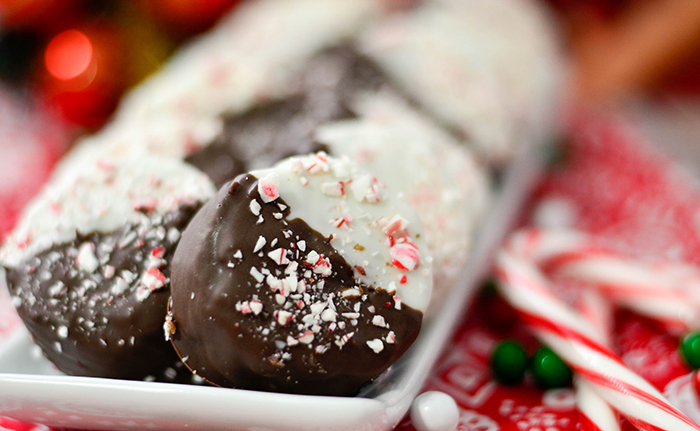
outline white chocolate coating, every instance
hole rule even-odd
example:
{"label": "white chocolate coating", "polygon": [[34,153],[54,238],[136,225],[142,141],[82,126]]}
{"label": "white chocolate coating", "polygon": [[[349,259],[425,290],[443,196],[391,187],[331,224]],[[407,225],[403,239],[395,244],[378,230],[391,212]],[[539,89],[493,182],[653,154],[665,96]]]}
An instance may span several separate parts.
{"label": "white chocolate coating", "polygon": [[361,35],[361,49],[380,64],[384,70],[432,114],[461,133],[488,159],[497,162],[510,160],[521,141],[521,135],[551,122],[560,95],[562,68],[557,51],[555,33],[541,6],[527,0],[439,0],[425,3],[409,13],[397,14],[375,22],[374,27]]}
{"label": "white chocolate coating", "polygon": [[138,158],[130,158],[113,161],[101,159],[94,159],[58,179],[51,182],[25,210],[18,224],[5,241],[0,251],[0,263],[13,268],[26,259],[55,245],[71,241],[79,234],[88,234],[92,232],[111,232],[130,222],[137,222],[146,217],[145,211],[154,216],[177,210],[180,205],[191,205],[205,201],[215,195],[216,190],[210,180],[196,169],[176,159],[144,155]]}
{"label": "white chocolate coating", "polygon": [[317,130],[316,140],[329,146],[333,154],[346,154],[364,168],[376,173],[393,190],[400,192],[417,213],[423,225],[427,244],[432,253],[434,267],[433,309],[439,304],[455,281],[469,256],[476,228],[482,220],[490,203],[490,189],[486,169],[476,163],[470,152],[424,117],[412,110],[400,100],[385,94],[368,95],[358,101],[357,109],[362,118],[327,124]]}
{"label": "white chocolate coating", "polygon": [[346,158],[332,158],[321,154],[289,158],[268,169],[250,172],[258,179],[261,196],[270,195],[268,205],[277,205],[276,192],[290,207],[289,219],[300,218],[312,228],[331,240],[331,244],[352,267],[362,267],[363,273],[356,271],[355,276],[365,284],[382,288],[391,293],[394,289],[403,303],[424,312],[430,300],[432,283],[432,260],[426,244],[420,222],[414,210],[379,180]]}

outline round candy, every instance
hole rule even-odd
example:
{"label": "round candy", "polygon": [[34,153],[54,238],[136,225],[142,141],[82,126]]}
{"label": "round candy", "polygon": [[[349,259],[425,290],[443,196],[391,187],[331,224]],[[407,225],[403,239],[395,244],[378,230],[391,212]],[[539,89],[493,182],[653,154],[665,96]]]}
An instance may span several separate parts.
{"label": "round candy", "polygon": [[451,431],[455,430],[459,422],[459,409],[454,399],[449,395],[443,392],[437,391],[430,391],[419,395],[412,404],[410,412],[411,420],[412,425],[419,431]]}
{"label": "round candy", "polygon": [[517,342],[511,341],[503,341],[496,346],[491,355],[490,362],[492,374],[497,381],[506,384],[513,384],[522,381],[528,364],[528,358],[523,348]]}
{"label": "round candy", "polygon": [[184,233],[173,260],[171,309],[164,328],[185,364],[201,378],[220,386],[305,394],[352,395],[394,363],[415,340],[430,295],[432,276],[430,261],[417,217],[406,203],[391,195],[380,182],[345,159],[333,159],[322,153],[285,160],[271,169],[244,174],[222,187],[218,194],[198,212]]}
{"label": "round candy", "polygon": [[572,371],[552,350],[547,347],[541,347],[534,355],[532,361],[532,372],[538,384],[545,388],[556,388],[566,386],[570,384],[572,377]]}
{"label": "round candy", "polygon": [[692,367],[696,369],[700,368],[700,331],[694,331],[685,335],[680,341],[680,350],[685,361]]}

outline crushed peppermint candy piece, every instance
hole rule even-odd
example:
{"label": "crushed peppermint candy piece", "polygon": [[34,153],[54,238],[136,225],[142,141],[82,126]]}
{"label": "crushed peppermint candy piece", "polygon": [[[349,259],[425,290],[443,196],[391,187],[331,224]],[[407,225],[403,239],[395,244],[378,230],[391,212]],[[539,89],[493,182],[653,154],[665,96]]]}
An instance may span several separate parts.
{"label": "crushed peppermint candy piece", "polygon": [[285,310],[279,310],[275,312],[277,322],[281,325],[284,326],[291,322],[294,318],[293,314]]}
{"label": "crushed peppermint candy piece", "polygon": [[262,249],[266,243],[266,239],[262,236],[259,236],[259,237],[257,240],[253,250],[253,253],[256,253]]}
{"label": "crushed peppermint candy piece", "polygon": [[286,255],[286,250],[283,248],[278,248],[274,250],[273,250],[267,254],[269,258],[273,260],[277,265],[285,265],[289,263],[290,262]]}
{"label": "crushed peppermint candy piece", "polygon": [[354,332],[350,332],[345,334],[335,341],[335,343],[342,351],[342,347],[354,336]]}
{"label": "crushed peppermint candy piece", "polygon": [[279,177],[277,173],[273,172],[258,180],[258,191],[262,201],[266,204],[275,200],[279,197]]}
{"label": "crushed peppermint candy piece", "polygon": [[384,344],[381,339],[371,339],[373,340],[368,340],[366,343],[368,347],[374,351],[377,354],[384,350]]}
{"label": "crushed peppermint candy piece", "polygon": [[331,275],[332,271],[332,266],[329,259],[322,256],[319,258],[313,267],[313,273],[318,274],[325,277]]}
{"label": "crushed peppermint candy piece", "polygon": [[165,253],[165,248],[162,246],[158,246],[152,249],[151,256],[158,259],[162,259],[164,257]]}
{"label": "crushed peppermint candy piece", "polygon": [[263,305],[260,301],[254,300],[253,300],[249,302],[249,306],[251,310],[255,315],[259,315],[262,311],[263,309]]}
{"label": "crushed peppermint candy piece", "polygon": [[235,304],[235,309],[244,315],[252,313],[252,310],[250,306],[248,301],[240,301]]}
{"label": "crushed peppermint candy piece", "polygon": [[265,281],[265,276],[255,267],[251,267],[250,272],[251,275],[255,278],[257,282],[262,282],[264,279]]}
{"label": "crushed peppermint candy piece", "polygon": [[338,228],[345,227],[345,228],[349,228],[351,223],[353,219],[350,215],[346,214],[341,215],[343,216],[337,218],[330,221],[330,225],[331,224]]}
{"label": "crushed peppermint candy piece", "polygon": [[374,315],[372,319],[372,324],[375,326],[382,327],[386,327],[386,322],[383,316],[379,315]]}
{"label": "crushed peppermint candy piece", "polygon": [[414,244],[407,242],[393,245],[390,250],[390,255],[392,260],[392,264],[398,268],[401,269],[410,271],[416,268],[416,267],[420,261],[420,254],[418,248]]}
{"label": "crushed peppermint candy piece", "polygon": [[321,318],[323,321],[330,322],[335,322],[336,320],[337,313],[333,310],[329,308],[324,310],[321,314]]}
{"label": "crushed peppermint candy piece", "polygon": [[250,201],[249,208],[253,215],[258,216],[260,215],[262,206],[258,203],[258,201],[254,199]]}
{"label": "crushed peppermint candy piece", "polygon": [[92,273],[96,270],[99,265],[99,261],[98,261],[94,251],[94,244],[87,242],[80,246],[78,255],[76,259],[76,263],[79,268],[84,271],[88,273]]}
{"label": "crushed peppermint candy piece", "polygon": [[313,341],[315,337],[313,332],[311,331],[306,331],[305,333],[301,335],[298,339],[299,342],[303,344],[309,344]]}
{"label": "crushed peppermint candy piece", "polygon": [[397,310],[401,310],[401,308],[402,300],[400,296],[396,295],[394,295],[393,298],[395,302],[395,309]]}
{"label": "crushed peppermint candy piece", "polygon": [[402,233],[408,228],[409,222],[404,218],[400,215],[395,215],[388,218],[384,217],[380,218],[377,222],[380,227],[382,228],[382,232],[387,236],[391,236],[397,233]]}
{"label": "crushed peppermint candy piece", "polygon": [[311,265],[312,266],[316,264],[319,260],[321,256],[315,251],[313,250],[308,253],[305,262]]}
{"label": "crushed peppermint candy piece", "polygon": [[341,296],[344,298],[349,298],[360,297],[362,293],[358,288],[348,288],[350,289],[346,289],[341,292]]}
{"label": "crushed peppermint candy piece", "polygon": [[116,270],[115,266],[109,265],[105,265],[103,272],[103,274],[104,278],[108,280],[114,277]]}
{"label": "crushed peppermint candy piece", "polygon": [[350,189],[355,200],[361,203],[366,197],[367,190],[371,187],[372,183],[371,176],[367,174],[356,177],[350,185]]}
{"label": "crushed peppermint candy piece", "polygon": [[334,182],[325,182],[321,184],[321,189],[322,193],[328,196],[339,197],[344,196],[345,193],[344,188],[344,184],[339,181]]}
{"label": "crushed peppermint candy piece", "polygon": [[329,168],[327,156],[325,152],[318,152],[316,154],[300,158],[299,160],[303,170],[308,172],[311,174],[316,174],[322,172],[328,172]]}
{"label": "crushed peppermint candy piece", "polygon": [[142,278],[142,284],[146,287],[151,291],[157,290],[163,287],[166,283],[166,279],[163,273],[157,268],[153,267],[148,269]]}
{"label": "crushed peppermint candy piece", "polygon": [[388,331],[390,332],[386,335],[385,342],[388,344],[394,344],[396,341],[396,337],[394,331]]}
{"label": "crushed peppermint candy piece", "polygon": [[173,244],[179,241],[181,235],[179,230],[177,228],[171,227],[167,232],[166,237],[169,242]]}

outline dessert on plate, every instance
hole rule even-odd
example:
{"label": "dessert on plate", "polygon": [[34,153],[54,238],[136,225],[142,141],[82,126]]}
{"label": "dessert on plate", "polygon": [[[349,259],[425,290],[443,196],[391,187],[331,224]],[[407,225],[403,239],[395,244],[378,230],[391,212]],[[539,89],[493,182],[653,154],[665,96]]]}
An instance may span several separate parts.
{"label": "dessert on plate", "polygon": [[[504,0],[479,6],[448,0],[393,9],[378,0],[261,0],[243,4],[208,33],[183,48],[168,64],[126,96],[111,123],[100,132],[80,140],[58,166],[43,193],[30,205],[0,251],[8,285],[21,316],[48,358],[67,374],[136,379],[169,373],[175,350],[197,376],[217,385],[290,392],[349,395],[379,375],[412,344],[425,317],[438,308],[470,256],[470,246],[490,204],[492,166],[503,166],[517,152],[518,132],[540,128],[552,112],[556,57],[543,17],[526,3]],[[314,158],[324,169],[283,184]],[[239,336],[260,342],[251,357],[235,343]],[[512,31],[492,32],[478,14]],[[273,201],[260,192],[262,182],[279,191]],[[344,356],[358,360],[356,369],[338,366]],[[480,50],[478,38],[488,38],[493,49]],[[136,359],[155,354],[159,360]],[[171,293],[170,314],[165,310]]]}

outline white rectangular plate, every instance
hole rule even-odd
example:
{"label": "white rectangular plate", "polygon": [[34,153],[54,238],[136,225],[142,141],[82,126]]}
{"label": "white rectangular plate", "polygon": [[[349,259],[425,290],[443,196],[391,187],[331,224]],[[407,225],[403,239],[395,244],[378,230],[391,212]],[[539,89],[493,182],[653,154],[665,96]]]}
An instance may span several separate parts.
{"label": "white rectangular plate", "polygon": [[385,430],[394,427],[404,416],[423,385],[444,346],[450,339],[481,279],[487,274],[493,253],[515,218],[520,207],[534,183],[541,166],[541,142],[530,141],[521,146],[521,152],[505,172],[497,189],[496,198],[477,239],[471,258],[462,275],[439,310],[426,320],[417,341],[401,360],[357,397],[329,397],[292,395],[189,385],[103,379],[60,375],[36,350],[24,328],[20,329],[4,344],[0,345],[0,414],[22,421],[36,422],[58,427],[85,428],[109,430],[152,429],[177,430],[181,429],[290,430]]}

